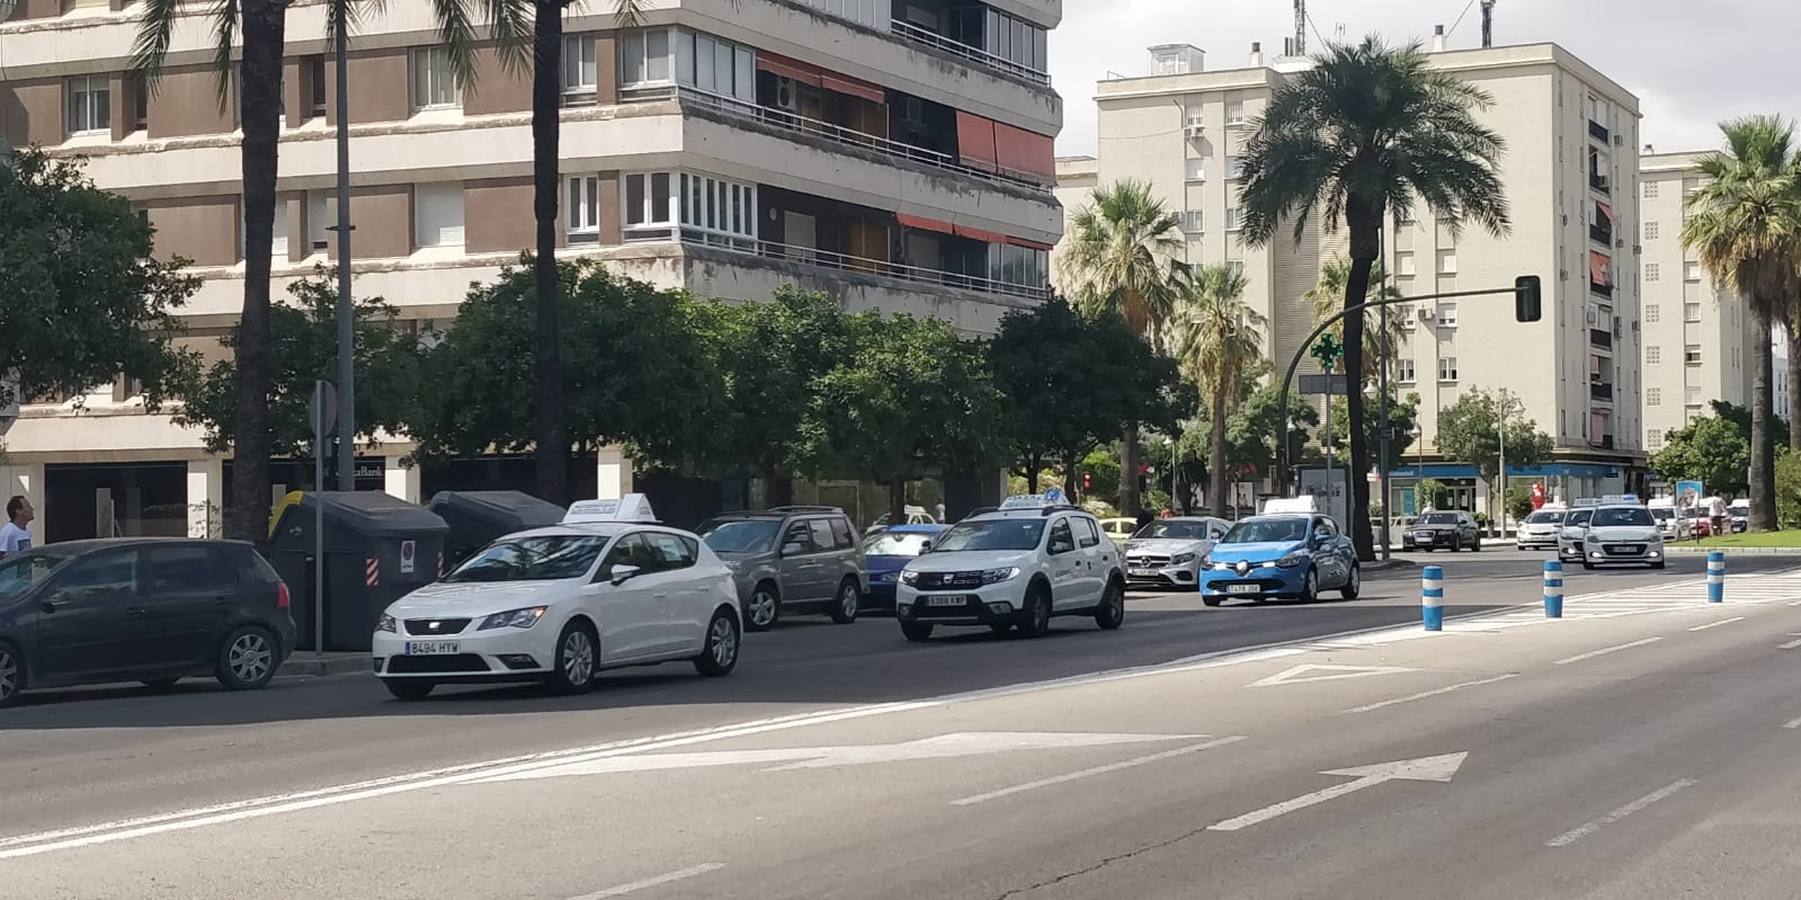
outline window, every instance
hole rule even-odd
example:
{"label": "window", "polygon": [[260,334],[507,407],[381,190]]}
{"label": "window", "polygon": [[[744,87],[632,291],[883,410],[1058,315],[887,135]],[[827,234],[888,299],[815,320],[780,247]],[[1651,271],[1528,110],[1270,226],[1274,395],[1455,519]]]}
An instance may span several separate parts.
{"label": "window", "polygon": [[79,599],[103,600],[119,599],[120,595],[135,593],[138,587],[134,550],[121,550],[90,555],[71,563],[58,577],[54,585],[55,589],[76,592]]}
{"label": "window", "polygon": [[1414,254],[1410,252],[1401,252],[1396,254],[1398,275],[1409,277],[1416,275],[1416,263]]}
{"label": "window", "polygon": [[622,213],[626,240],[662,239],[672,236],[676,222],[674,213],[678,199],[674,194],[676,180],[670,172],[628,174],[624,178]]}
{"label": "window", "polygon": [[595,243],[599,240],[598,205],[599,177],[592,175],[583,175],[566,178],[565,208],[566,212],[565,232],[569,243]]}
{"label": "window", "polygon": [[1184,214],[1184,222],[1183,227],[1185,232],[1195,234],[1204,233],[1204,210],[1186,210]]}
{"label": "window", "polygon": [[[804,5],[828,13],[837,17],[869,26],[877,26],[875,0],[798,0]],[[887,19],[884,18],[881,23],[885,31]]]}
{"label": "window", "polygon": [[1200,158],[1188,158],[1185,162],[1185,179],[1190,182],[1200,182],[1205,180],[1204,160]]}
{"label": "window", "polygon": [[1695,282],[1702,280],[1702,269],[1699,262],[1685,262],[1684,277],[1686,281]]}
{"label": "window", "polygon": [[1225,265],[1230,273],[1235,277],[1243,277],[1245,273],[1245,267],[1242,260],[1227,260]]}
{"label": "window", "polygon": [[1397,382],[1405,384],[1416,383],[1416,370],[1415,361],[1411,359],[1400,359],[1397,364]]}
{"label": "window", "polygon": [[1687,385],[1685,388],[1685,404],[1692,406],[1699,405],[1701,401],[1701,389],[1699,385]]}
{"label": "window", "polygon": [[1225,115],[1227,124],[1239,124],[1244,122],[1246,118],[1245,113],[1245,109],[1243,101],[1229,101],[1226,105],[1226,110]]}
{"label": "window", "polygon": [[1646,182],[1643,186],[1643,197],[1646,199],[1654,199],[1658,197],[1659,187],[1659,183],[1655,182]]}
{"label": "window", "polygon": [[1663,444],[1663,434],[1662,430],[1656,429],[1651,429],[1646,432],[1647,449],[1660,449]]}
{"label": "window", "polygon": [[1661,346],[1652,345],[1645,348],[1645,361],[1647,365],[1657,365],[1661,364]]}
{"label": "window", "polygon": [[[989,54],[1036,72],[1047,72],[1047,35],[1044,29],[993,9],[987,9],[986,30],[982,47]],[[842,4],[848,0],[836,0]],[[965,42],[973,44],[973,40]]]}
{"label": "window", "polygon": [[413,49],[411,57],[412,103],[414,110],[449,107],[460,103],[460,91],[453,76],[448,47],[437,46]]}
{"label": "window", "polygon": [[324,116],[327,110],[327,96],[325,58],[321,55],[308,57],[303,60],[302,65],[307,95],[302,104],[310,116]]}
{"label": "window", "polygon": [[[1399,317],[1400,326],[1403,330],[1412,331],[1416,329],[1418,322],[1418,317],[1413,307],[1409,305],[1394,306],[1394,315]],[[1402,294],[1411,292],[1403,289]]]}
{"label": "window", "polygon": [[695,549],[689,546],[689,541],[678,535],[656,532],[648,532],[640,535],[649,549],[651,558],[654,562],[656,571],[680,570],[692,566],[695,561]]}
{"label": "window", "polygon": [[[285,258],[288,254],[288,220],[287,203],[278,197],[275,206],[272,221],[271,244],[271,257],[278,259]],[[240,198],[239,208],[240,212],[240,235],[239,258],[245,258],[245,250],[247,243],[247,220],[244,216],[245,208]]]}
{"label": "window", "polygon": [[1070,519],[1066,517],[1057,520],[1050,529],[1046,551],[1053,554],[1071,551],[1075,548],[1074,537],[1069,523]]}
{"label": "window", "polygon": [[1648,221],[1643,224],[1643,239],[1647,241],[1656,240],[1660,238],[1660,226],[1659,222],[1653,221]]}
{"label": "window", "polygon": [[1242,227],[1240,219],[1240,212],[1238,208],[1234,207],[1228,207],[1226,211],[1226,216],[1225,227],[1227,231],[1237,231]]}
{"label": "window", "polygon": [[1700,365],[1702,361],[1702,353],[1700,345],[1690,344],[1685,346],[1684,353],[1684,360],[1686,365]]}
{"label": "window", "polygon": [[[1660,264],[1656,263],[1646,263],[1644,270],[1644,279],[1647,283],[1660,281]],[[1646,321],[1650,321],[1648,317]]]}
{"label": "window", "polygon": [[1689,323],[1700,322],[1702,317],[1701,312],[1701,304],[1697,302],[1684,303],[1684,321]]}
{"label": "window", "polygon": [[461,183],[415,184],[414,195],[415,246],[420,248],[433,247],[460,247],[464,240],[464,201]]}
{"label": "window", "polygon": [[675,33],[675,78],[679,83],[716,95],[733,98],[749,103],[756,103],[756,67],[754,50],[714,36],[681,29]]}
{"label": "window", "polygon": [[561,86],[564,106],[594,104],[597,78],[596,40],[593,34],[567,35],[564,40]]}
{"label": "window", "polygon": [[110,128],[110,97],[107,75],[71,77],[66,84],[67,117],[67,130],[70,135],[76,135],[108,132]]}
{"label": "window", "polygon": [[1035,288],[1043,288],[1048,272],[1048,252],[1010,244],[989,244],[989,278],[996,282]]}
{"label": "window", "polygon": [[1225,157],[1225,165],[1226,177],[1230,180],[1239,180],[1243,178],[1244,160],[1242,157],[1232,156]]}
{"label": "window", "polygon": [[1441,327],[1456,327],[1458,323],[1458,309],[1456,303],[1446,303],[1438,305],[1437,318]]}
{"label": "window", "polygon": [[1455,357],[1440,357],[1438,361],[1438,377],[1441,382],[1454,382],[1458,379],[1457,366],[1457,361]]}
{"label": "window", "polygon": [[830,524],[835,540],[835,546],[839,549],[848,549],[856,545],[856,538],[851,529],[848,520],[841,518],[830,519]]}
{"label": "window", "polygon": [[313,253],[326,252],[330,251],[330,228],[335,225],[333,211],[334,203],[329,203],[325,191],[309,191],[306,195],[306,226],[309,251]]}
{"label": "window", "polygon": [[1661,388],[1650,387],[1645,389],[1645,402],[1646,406],[1661,406]]}
{"label": "window", "polygon": [[679,215],[684,232],[723,238],[725,243],[754,242],[757,238],[757,211],[755,186],[697,174],[683,173],[679,176],[679,197],[683,199]]}
{"label": "window", "polygon": [[663,84],[673,82],[673,67],[671,57],[671,29],[662,28],[645,30],[620,37],[622,59],[622,84],[627,85]]}
{"label": "window", "polygon": [[227,590],[236,586],[236,571],[211,550],[203,546],[153,548],[143,552],[148,570],[149,589],[152,594],[181,594],[213,592]]}
{"label": "window", "polygon": [[829,520],[823,519],[812,519],[807,522],[815,549],[826,550],[833,548],[835,544],[835,540]]}
{"label": "window", "polygon": [[1073,517],[1069,520],[1073,523],[1079,545],[1084,548],[1094,547],[1100,545],[1100,535],[1095,521],[1081,517]]}
{"label": "window", "polygon": [[127,74],[127,89],[132,108],[130,131],[143,131],[147,129],[149,90],[146,79],[141,73],[132,72]]}
{"label": "window", "polygon": [[1453,252],[1448,252],[1439,254],[1438,267],[1439,274],[1451,275],[1456,274],[1458,270],[1457,255]]}
{"label": "window", "polygon": [[798,545],[800,553],[808,553],[813,551],[809,527],[802,522],[791,525],[783,537],[782,546]]}

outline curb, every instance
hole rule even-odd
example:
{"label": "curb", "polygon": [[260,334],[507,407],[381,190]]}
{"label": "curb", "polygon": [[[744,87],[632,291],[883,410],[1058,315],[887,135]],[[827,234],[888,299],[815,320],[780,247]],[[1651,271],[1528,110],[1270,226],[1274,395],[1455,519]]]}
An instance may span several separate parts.
{"label": "curb", "polygon": [[1384,561],[1379,560],[1366,563],[1359,563],[1360,567],[1368,571],[1381,571],[1418,568],[1422,565],[1418,561],[1397,556],[1391,556],[1390,560]]}
{"label": "curb", "polygon": [[1670,546],[1666,544],[1665,553],[1673,555],[1692,555],[1703,556],[1713,550],[1720,550],[1731,556],[1801,557],[1801,548],[1771,548],[1749,547]]}
{"label": "curb", "polygon": [[277,674],[281,676],[307,676],[320,677],[334,675],[369,672],[371,664],[366,654],[330,654],[322,658],[314,656],[308,651],[297,651],[295,655],[284,661]]}

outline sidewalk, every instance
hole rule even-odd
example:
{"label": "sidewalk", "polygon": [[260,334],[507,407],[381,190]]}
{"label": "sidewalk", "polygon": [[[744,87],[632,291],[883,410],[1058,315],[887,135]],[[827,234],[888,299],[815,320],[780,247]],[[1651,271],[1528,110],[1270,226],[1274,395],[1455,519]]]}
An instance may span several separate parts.
{"label": "sidewalk", "polygon": [[277,674],[281,676],[323,676],[367,672],[372,670],[371,656],[366,652],[326,652],[322,657],[309,650],[298,650],[285,661]]}

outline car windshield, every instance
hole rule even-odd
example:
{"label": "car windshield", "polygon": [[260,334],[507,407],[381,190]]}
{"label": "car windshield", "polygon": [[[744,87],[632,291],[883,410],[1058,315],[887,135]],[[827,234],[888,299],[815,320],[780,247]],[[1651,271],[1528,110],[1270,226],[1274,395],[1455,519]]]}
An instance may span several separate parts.
{"label": "car windshield", "polygon": [[1604,508],[1594,512],[1591,524],[1594,527],[1635,526],[1652,526],[1654,522],[1650,511],[1641,507],[1620,507],[1616,508]]}
{"label": "car windshield", "polygon": [[1134,537],[1141,539],[1159,539],[1204,540],[1208,535],[1208,523],[1199,521],[1158,520],[1146,525],[1137,531]]}
{"label": "car windshield", "polygon": [[1525,521],[1529,524],[1561,523],[1564,519],[1566,513],[1559,511],[1545,511],[1541,510],[1530,514]]}
{"label": "car windshield", "polygon": [[1591,510],[1579,510],[1570,512],[1565,521],[1565,525],[1576,526],[1586,525],[1593,514]]}
{"label": "car windshield", "polygon": [[863,549],[867,556],[915,557],[921,555],[932,535],[919,533],[879,533],[864,539]]}
{"label": "car windshield", "polygon": [[1239,522],[1226,534],[1222,542],[1228,544],[1243,543],[1292,542],[1304,540],[1307,533],[1307,520],[1300,518],[1276,518],[1272,519],[1250,519]]}
{"label": "car windshield", "polygon": [[1455,514],[1445,513],[1429,513],[1424,515],[1420,519],[1420,524],[1431,525],[1454,525],[1458,523],[1458,518]]}
{"label": "car windshield", "polygon": [[1656,508],[1649,510],[1654,518],[1661,521],[1666,520],[1670,520],[1674,518],[1674,511],[1666,508]]}
{"label": "car windshield", "polygon": [[585,576],[608,542],[609,537],[596,535],[556,535],[548,536],[502,539],[488,546],[465,562],[443,580],[449,583],[469,583],[571,579]]}
{"label": "car windshield", "polygon": [[711,549],[719,553],[741,553],[758,551],[771,546],[780,529],[781,521],[774,519],[724,519],[705,522],[697,532]]}
{"label": "car windshield", "polygon": [[1046,523],[1040,518],[997,518],[966,521],[953,527],[935,544],[933,553],[948,552],[1013,550],[1029,550],[1037,548]]}
{"label": "car windshield", "polygon": [[8,599],[23,594],[69,557],[48,550],[42,550],[8,557],[0,562],[0,599]]}

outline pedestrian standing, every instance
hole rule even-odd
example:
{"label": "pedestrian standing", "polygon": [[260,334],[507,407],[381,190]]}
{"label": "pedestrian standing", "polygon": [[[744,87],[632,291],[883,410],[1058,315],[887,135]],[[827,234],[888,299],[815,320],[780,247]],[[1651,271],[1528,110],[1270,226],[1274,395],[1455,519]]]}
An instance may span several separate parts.
{"label": "pedestrian standing", "polygon": [[9,499],[6,508],[7,521],[0,529],[0,557],[30,549],[32,543],[28,526],[35,516],[35,511],[27,498],[21,495],[15,495]]}
{"label": "pedestrian standing", "polygon": [[1726,529],[1728,510],[1725,501],[1720,496],[1710,497],[1709,512],[1711,520],[1711,533],[1716,536],[1727,533]]}

